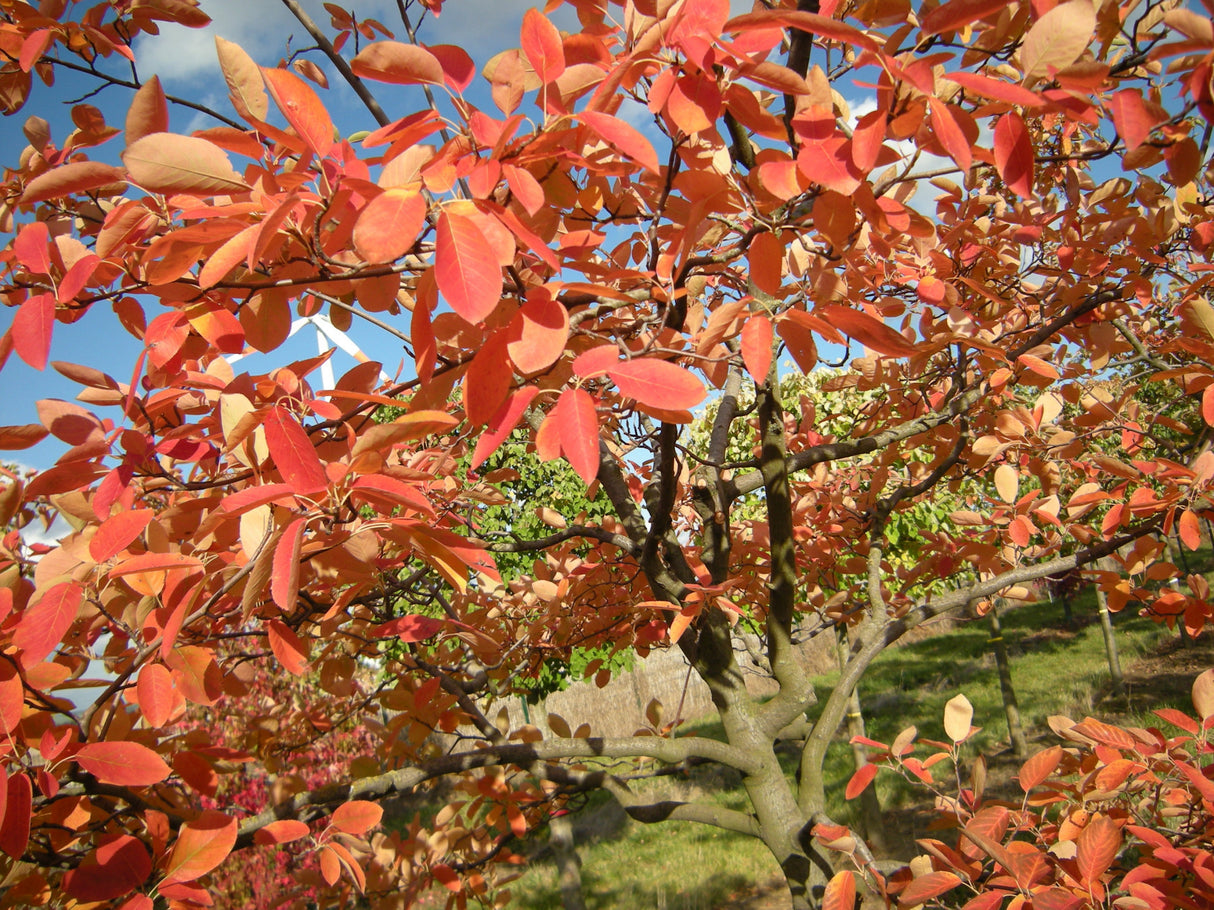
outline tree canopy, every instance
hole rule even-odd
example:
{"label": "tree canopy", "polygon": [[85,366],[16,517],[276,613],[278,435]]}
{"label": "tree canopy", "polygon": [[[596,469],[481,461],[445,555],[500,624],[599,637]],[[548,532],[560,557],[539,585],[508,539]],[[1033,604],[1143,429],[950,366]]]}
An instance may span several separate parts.
{"label": "tree canopy", "polygon": [[[75,401],[39,399],[36,422],[0,427],[0,447],[16,452],[53,436],[63,454],[31,475],[7,470],[0,494],[0,786],[5,902],[197,907],[233,855],[261,846],[315,853],[324,882],[393,907],[436,885],[458,906],[497,900],[515,842],[582,790],[606,786],[638,821],[697,821],[760,838],[785,872],[795,910],[817,905],[813,885],[830,875],[822,762],[856,681],[876,655],[928,620],[1110,557],[1120,570],[1094,572],[1113,609],[1136,608],[1198,632],[1211,615],[1205,586],[1165,560],[1168,534],[1195,548],[1214,477],[1214,310],[1208,302],[1213,231],[1210,171],[1214,14],[1169,0],[763,2],[737,16],[725,0],[549,0],[483,61],[457,45],[425,43],[430,16],[461,16],[460,3],[402,0],[382,23],[325,3],[327,22],[284,0],[310,38],[275,67],[218,36],[227,103],[174,94],[139,68],[134,47],[168,23],[205,27],[205,1],[0,2],[0,102],[29,142],[3,173],[0,298],[11,313],[0,361],[56,370],[80,388]],[[723,737],[595,737],[594,718],[557,719],[552,737],[498,722],[502,699],[531,690],[545,662],[597,647],[605,655],[677,646],[711,691]],[[741,773],[749,807],[644,802],[603,759],[715,762]],[[281,356],[293,318],[315,315],[404,346],[407,366],[386,384],[379,363],[358,364],[325,389],[316,358]],[[850,658],[815,722],[799,642],[849,626]],[[82,319],[135,338],[140,353],[120,371],[54,356]],[[817,422],[813,403],[786,414],[780,384],[829,363],[850,410]],[[61,119],[37,104],[48,84],[67,79],[129,96],[119,124],[83,99]],[[585,489],[549,499],[500,457],[501,445],[571,469]],[[447,807],[430,821],[381,828],[381,800],[444,783]],[[748,695],[739,666],[741,630],[758,628],[773,698]],[[948,518],[919,530],[912,561],[893,554],[889,535],[927,502],[952,504]],[[252,804],[231,799],[230,781],[253,773],[269,781]],[[42,513],[67,529],[51,544],[22,537]],[[775,754],[778,739],[799,743],[799,774],[788,780]],[[369,735],[350,756],[327,745],[351,728]],[[169,130],[180,107],[206,122],[189,132]],[[844,880],[832,877],[827,903],[845,907]],[[328,780],[307,771],[325,748]],[[711,402],[699,444],[690,428]]]}

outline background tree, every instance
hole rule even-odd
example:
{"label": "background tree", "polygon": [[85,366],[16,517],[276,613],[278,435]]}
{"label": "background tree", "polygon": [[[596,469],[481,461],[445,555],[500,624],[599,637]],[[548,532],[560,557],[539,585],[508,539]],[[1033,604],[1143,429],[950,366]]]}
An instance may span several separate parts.
{"label": "background tree", "polygon": [[[821,763],[866,666],[913,627],[1014,587],[1114,557],[1121,571],[1100,575],[1113,610],[1138,602],[1199,630],[1210,608],[1195,592],[1148,587],[1178,571],[1157,558],[1172,527],[1194,548],[1214,469],[1205,427],[1214,422],[1214,314],[1207,300],[1211,19],[1168,2],[1106,3],[782,4],[731,18],[728,2],[573,2],[525,12],[517,42],[478,68],[463,48],[420,41],[417,5],[402,1],[392,27],[332,8],[328,26],[284,0],[316,44],[285,66],[260,67],[235,43],[216,41],[231,106],[190,135],[170,131],[169,104],[208,109],[131,70],[132,42],[164,22],[207,23],[193,1],[141,0],[127,4],[2,4],[0,96],[12,114],[56,77],[134,91],[119,130],[87,103],[72,108],[74,129],[27,116],[27,148],[5,173],[2,299],[14,312],[0,355],[42,370],[70,326],[90,313],[140,340],[141,353],[119,373],[57,360],[53,367],[81,387],[79,402],[40,400],[36,422],[0,429],[0,444],[16,450],[51,434],[68,450],[18,490],[19,508],[52,507],[71,529],[39,557],[10,533],[0,554],[0,725],[5,735],[3,851],[13,900],[204,904],[210,876],[235,850],[293,842],[315,853],[324,883],[391,904],[439,883],[457,905],[501,899],[513,843],[575,793],[606,786],[638,821],[698,821],[760,838],[783,870],[795,910],[814,906],[833,859]],[[501,720],[500,701],[526,690],[518,671],[570,647],[680,648],[712,694],[723,736],[595,738],[592,717],[557,725],[555,739]],[[538,539],[503,538],[489,511],[507,495],[477,471],[518,427],[542,461],[565,460],[604,509],[560,516]],[[356,366],[328,390],[312,384],[322,356],[239,374],[223,355],[280,350],[294,316],[323,312],[344,326],[354,316],[408,347],[414,374],[382,387],[377,363]],[[615,761],[716,762],[740,773],[750,807],[643,801]],[[788,372],[810,373],[821,359],[836,362],[867,407],[845,431],[789,418],[780,392]],[[795,636],[828,633],[849,626],[850,657],[812,727],[804,717],[815,696],[794,648]],[[906,565],[888,556],[899,517],[947,491],[966,500]],[[378,745],[315,783],[292,770],[346,723],[375,732]],[[255,764],[279,775],[261,806],[208,806],[203,782]],[[448,804],[434,819],[380,831],[380,800],[442,780]],[[748,695],[737,660],[740,618],[760,627],[775,697]],[[257,734],[233,749],[216,729],[182,727],[187,704],[241,719]],[[1146,383],[1186,448],[1169,454],[1142,448],[1156,426],[1137,404]],[[371,132],[341,139],[330,76],[361,100]],[[268,706],[257,680],[287,671],[311,686],[316,698]],[[716,400],[705,452],[688,446],[694,408]],[[731,461],[729,443],[753,416],[759,451]],[[527,576],[503,580],[496,556],[534,554]],[[775,742],[799,741],[798,773],[785,777]],[[373,687],[351,685],[352,667],[369,660],[384,668]],[[850,879],[832,874],[824,899],[845,907]],[[1129,360],[1143,369],[1119,385],[1102,378]],[[1202,423],[1169,416],[1200,395]],[[406,414],[376,425],[373,410],[404,403]]]}

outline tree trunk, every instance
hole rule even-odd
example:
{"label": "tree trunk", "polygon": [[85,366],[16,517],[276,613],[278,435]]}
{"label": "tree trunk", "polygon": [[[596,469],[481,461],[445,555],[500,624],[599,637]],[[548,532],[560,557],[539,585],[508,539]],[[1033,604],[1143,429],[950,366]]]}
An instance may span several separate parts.
{"label": "tree trunk", "polygon": [[552,850],[558,873],[559,889],[564,910],[587,910],[582,893],[581,864],[574,840],[570,813],[565,812],[551,818],[549,822],[549,843]]}
{"label": "tree trunk", "polygon": [[1124,694],[1124,681],[1119,659],[1118,649],[1106,595],[1101,588],[1097,585],[1096,592],[1098,612],[1104,640],[1110,676],[1114,692],[1119,695]]}
{"label": "tree trunk", "polygon": [[1012,751],[1017,758],[1022,758],[1028,753],[1027,744],[1020,720],[1017,702],[1012,682],[1010,664],[998,614],[998,605],[993,601],[988,615],[992,633],[990,642],[994,647],[997,667]]}
{"label": "tree trunk", "polygon": [[[882,811],[875,785],[869,785],[860,796],[861,820],[861,829],[872,850],[883,855],[888,853],[888,845],[884,836],[884,823]],[[848,703],[847,723],[849,740],[866,736],[866,731],[858,688],[854,688]],[[849,653],[847,630],[841,626],[837,633],[837,655],[841,670],[846,666]],[[868,764],[867,747],[862,744],[852,742],[853,765],[857,771]]]}

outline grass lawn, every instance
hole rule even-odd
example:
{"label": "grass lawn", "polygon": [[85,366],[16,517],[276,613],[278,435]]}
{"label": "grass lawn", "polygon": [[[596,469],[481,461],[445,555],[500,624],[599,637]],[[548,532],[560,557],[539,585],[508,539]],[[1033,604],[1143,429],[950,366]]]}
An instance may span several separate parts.
{"label": "grass lawn", "polygon": [[[1127,672],[1128,694],[1119,699],[1108,696],[1108,667],[1092,589],[1086,589],[1071,601],[1078,628],[1064,628],[1062,606],[1047,601],[1007,609],[1001,616],[1022,721],[1032,749],[1050,735],[1046,719],[1060,713],[1078,720],[1091,713],[1133,725],[1155,725],[1151,710],[1165,705],[1191,711],[1187,688],[1196,672],[1168,673],[1174,658],[1167,650],[1177,633],[1126,611],[1113,619],[1124,670],[1146,657],[1137,672]],[[778,907],[787,901],[773,879],[780,873],[773,859],[757,841],[704,826],[680,823],[647,825],[630,822],[614,804],[598,796],[575,816],[575,831],[583,864],[583,891],[589,910],[629,907],[711,910],[724,907]],[[869,669],[859,687],[870,738],[888,742],[907,725],[917,725],[921,737],[944,739],[942,718],[945,702],[962,691],[975,706],[974,724],[983,727],[970,748],[991,757],[991,786],[1008,781],[1019,765],[1008,753],[1008,737],[987,620],[980,619],[958,624],[884,652]],[[687,775],[644,782],[655,798],[708,798],[737,809],[746,807],[737,774],[716,769],[694,769]],[[888,772],[877,777],[878,792],[890,826],[905,848],[919,835],[915,811],[924,809],[924,795]],[[533,910],[561,910],[554,866],[541,850],[521,879],[511,885],[516,906]],[[849,746],[841,735],[828,756],[825,773],[832,814],[838,821],[856,821],[841,793],[854,769]],[[706,719],[689,727],[698,736],[720,737],[720,726]],[[820,698],[828,694],[835,679],[829,675],[813,679]],[[1208,661],[1209,645],[1203,642],[1199,661]]]}

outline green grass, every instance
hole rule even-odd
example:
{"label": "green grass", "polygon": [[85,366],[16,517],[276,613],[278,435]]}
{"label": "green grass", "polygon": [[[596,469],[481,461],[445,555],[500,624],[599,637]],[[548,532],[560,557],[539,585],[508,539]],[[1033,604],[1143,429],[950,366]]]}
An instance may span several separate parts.
{"label": "green grass", "polygon": [[[758,841],[703,826],[683,823],[644,825],[617,818],[615,825],[599,824],[607,810],[601,801],[579,814],[575,829],[583,864],[583,890],[589,910],[629,907],[711,910],[736,903],[738,895],[779,875],[775,862]],[[1149,725],[1152,709],[1168,705],[1185,710],[1191,707],[1181,685],[1162,693],[1156,686],[1131,688],[1126,699],[1098,701],[1108,689],[1108,668],[1092,590],[1088,589],[1072,600],[1073,612],[1083,625],[1073,630],[1063,628],[1063,611],[1060,605],[1044,602],[1007,609],[1001,616],[1022,722],[1030,741],[1048,734],[1047,717],[1063,713],[1077,720],[1095,711],[1132,724]],[[870,738],[890,742],[905,726],[916,725],[921,738],[944,739],[942,719],[945,702],[962,691],[975,707],[974,724],[981,727],[967,753],[997,754],[1007,749],[1007,731],[987,620],[975,619],[886,651],[869,669],[859,687]],[[707,798],[735,808],[746,808],[738,777],[717,770],[695,769],[686,778],[654,780],[641,785],[657,798]],[[517,907],[533,910],[559,910],[561,905],[554,866],[541,853],[520,879],[511,885]],[[1176,634],[1128,610],[1114,619],[1123,669]],[[842,794],[853,769],[850,748],[842,735],[830,749],[824,773],[832,815],[840,821],[856,821]],[[878,777],[878,792],[886,811],[924,803],[924,795],[888,772]],[[710,719],[691,726],[697,736],[720,737],[720,726]],[[834,674],[813,679],[820,700],[830,694]],[[1004,758],[1004,780],[1017,765]]]}

